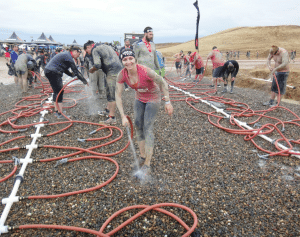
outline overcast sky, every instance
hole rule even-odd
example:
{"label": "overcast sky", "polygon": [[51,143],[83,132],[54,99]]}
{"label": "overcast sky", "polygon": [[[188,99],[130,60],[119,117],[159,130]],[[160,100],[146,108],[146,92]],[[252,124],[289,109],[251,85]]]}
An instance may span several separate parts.
{"label": "overcast sky", "polygon": [[[79,44],[83,44],[90,39],[95,41],[110,42],[114,40],[124,41],[124,33],[143,33],[143,29],[147,26],[151,26],[154,30],[154,42],[158,43],[177,42],[185,42],[195,38],[197,10],[193,5],[195,0],[82,0],[8,0],[0,0],[0,40],[7,39],[14,30],[20,38],[27,41],[35,40],[44,32],[47,37],[51,36],[57,41],[67,44],[71,44],[75,38]],[[199,37],[209,35],[230,28],[244,26],[300,25],[300,0],[206,0],[208,1],[198,0],[201,15],[199,29]]]}

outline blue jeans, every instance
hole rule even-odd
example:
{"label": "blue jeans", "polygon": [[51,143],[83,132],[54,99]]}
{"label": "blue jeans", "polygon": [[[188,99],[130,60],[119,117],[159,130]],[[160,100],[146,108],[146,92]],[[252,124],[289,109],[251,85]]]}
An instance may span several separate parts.
{"label": "blue jeans", "polygon": [[138,141],[142,141],[145,140],[145,146],[152,147],[154,146],[154,136],[153,129],[156,116],[159,110],[160,104],[160,102],[156,103],[151,102],[145,103],[142,102],[138,100],[135,100],[134,105],[134,116],[137,139]]}

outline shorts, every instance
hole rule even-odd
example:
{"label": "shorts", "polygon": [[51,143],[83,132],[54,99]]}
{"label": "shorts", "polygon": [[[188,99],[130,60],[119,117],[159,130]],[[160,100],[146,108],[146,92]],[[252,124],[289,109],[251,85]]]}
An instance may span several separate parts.
{"label": "shorts", "polygon": [[223,71],[223,66],[222,66],[215,68],[213,71],[213,76],[214,78],[218,78],[223,77],[224,72]]}
{"label": "shorts", "polygon": [[176,69],[181,69],[181,62],[175,62],[175,65]]}
{"label": "shorts", "polygon": [[26,72],[25,71],[17,70],[16,72],[17,76],[20,76],[25,75]]}
{"label": "shorts", "polygon": [[[49,81],[51,86],[53,90],[53,100],[55,103],[58,94],[61,90],[63,87],[63,83],[61,75],[58,74],[58,73],[51,71],[50,71],[46,69],[45,71],[45,75]],[[62,91],[59,96],[58,99],[58,103],[62,103],[63,99],[63,95],[64,91]]]}
{"label": "shorts", "polygon": [[[289,74],[289,72],[276,72],[275,74],[277,79],[281,95],[284,95],[286,91],[286,87],[287,81]],[[278,93],[278,88],[276,82],[275,77],[273,77],[272,85],[271,87],[271,91],[276,93],[277,95]]]}
{"label": "shorts", "polygon": [[204,67],[202,67],[199,69],[196,68],[196,75],[202,74],[200,75],[202,75],[204,71]]}
{"label": "shorts", "polygon": [[106,77],[106,91],[107,101],[110,102],[115,102],[115,91],[117,76],[115,75],[111,75]]}

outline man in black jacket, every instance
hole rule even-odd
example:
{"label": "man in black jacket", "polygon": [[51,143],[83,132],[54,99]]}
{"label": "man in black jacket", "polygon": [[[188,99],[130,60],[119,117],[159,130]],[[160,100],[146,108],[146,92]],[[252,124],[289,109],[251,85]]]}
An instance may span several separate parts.
{"label": "man in black jacket", "polygon": [[233,91],[233,90],[235,79],[239,70],[239,65],[237,61],[233,60],[228,60],[223,66],[223,71],[224,87],[224,91],[223,89],[222,93],[226,93],[227,91],[228,78],[231,73],[231,88],[230,92],[232,95]]}
{"label": "man in black jacket", "polygon": [[[72,77],[77,76],[77,78],[81,80],[87,86],[87,81],[78,70],[75,64],[74,59],[78,58],[82,50],[78,47],[71,47],[69,51],[64,52],[58,54],[52,58],[45,68],[45,75],[49,81],[51,86],[53,90],[53,99],[55,107],[55,115],[59,120],[65,117],[59,112],[62,111],[63,91],[61,93],[58,98],[58,108],[56,105],[56,99],[58,94],[63,87],[62,77],[63,73],[64,73]],[[71,68],[72,73],[67,69]]]}

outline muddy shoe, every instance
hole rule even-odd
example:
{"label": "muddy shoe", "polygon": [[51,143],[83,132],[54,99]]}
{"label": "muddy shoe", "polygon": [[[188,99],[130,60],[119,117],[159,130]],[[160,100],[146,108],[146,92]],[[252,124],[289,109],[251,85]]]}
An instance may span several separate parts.
{"label": "muddy shoe", "polygon": [[230,93],[231,94],[233,94],[233,88],[231,88]]}
{"label": "muddy shoe", "polygon": [[99,124],[110,125],[115,125],[116,123],[116,118],[107,117],[109,118],[104,121],[100,121]]}
{"label": "muddy shoe", "polygon": [[275,103],[271,100],[267,102],[264,102],[263,105],[265,106],[270,106],[274,104]]}
{"label": "muddy shoe", "polygon": [[222,92],[220,93],[227,93],[227,88],[224,88]]}
{"label": "muddy shoe", "polygon": [[144,164],[141,169],[137,171],[137,172],[133,175],[137,178],[141,180],[146,180],[147,178],[148,177],[149,177],[151,171],[149,166],[148,166]]}
{"label": "muddy shoe", "polygon": [[[61,114],[57,114],[56,118],[60,120],[63,119],[65,119],[65,116]],[[66,115],[67,118],[69,118],[71,117]]]}
{"label": "muddy shoe", "polygon": [[102,111],[98,111],[98,115],[103,116],[108,116],[109,113],[110,112],[106,109]]}

